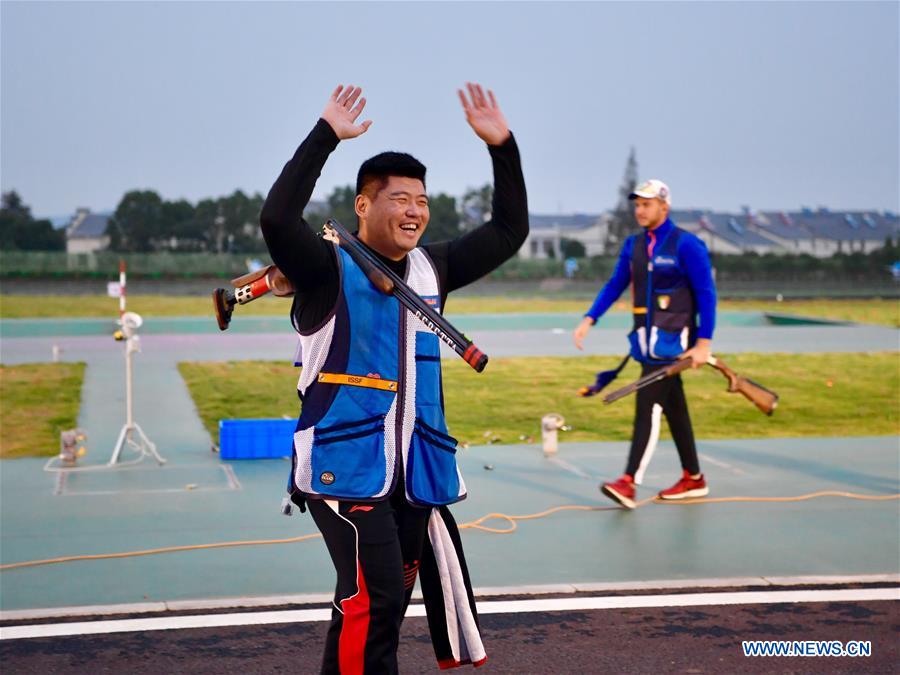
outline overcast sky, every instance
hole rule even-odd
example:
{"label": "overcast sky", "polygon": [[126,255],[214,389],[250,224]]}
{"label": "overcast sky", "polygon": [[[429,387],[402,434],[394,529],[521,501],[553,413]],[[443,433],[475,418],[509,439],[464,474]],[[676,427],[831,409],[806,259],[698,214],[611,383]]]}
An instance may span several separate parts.
{"label": "overcast sky", "polygon": [[412,152],[429,167],[428,188],[457,195],[491,179],[488,153],[466,125],[454,91],[468,79],[493,87],[520,145],[532,213],[597,212],[614,206],[630,145],[636,147],[641,176],[662,178],[671,185],[675,207],[786,209],[823,205],[838,209],[900,210],[899,2],[794,2],[407,3],[77,2],[1,2],[2,74],[0,133],[2,190],[16,189],[37,216],[59,216],[85,205],[97,211],[113,209],[128,189],[156,189],[165,199],[216,197],[238,189],[265,194],[285,162],[315,122],[334,85],[347,82],[363,85],[373,126],[362,138],[342,143],[326,165],[314,197],[323,198],[334,186],[352,183],[361,160],[388,148]]}

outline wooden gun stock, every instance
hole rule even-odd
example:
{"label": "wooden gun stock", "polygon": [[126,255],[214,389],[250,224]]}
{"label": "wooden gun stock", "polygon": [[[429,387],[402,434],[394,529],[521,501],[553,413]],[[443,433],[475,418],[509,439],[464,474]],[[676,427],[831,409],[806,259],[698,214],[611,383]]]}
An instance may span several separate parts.
{"label": "wooden gun stock", "polygon": [[346,245],[341,241],[341,248],[347,252],[358,266],[360,267],[373,286],[386,295],[390,295],[394,292],[395,286],[394,282],[381,270],[374,265],[370,260],[359,252],[358,248]]}
{"label": "wooden gun stock", "polygon": [[779,396],[774,392],[748,378],[738,375],[719,359],[711,356],[708,361],[709,365],[719,370],[728,381],[728,392],[741,394],[755,405],[759,410],[767,415],[771,416],[778,404]]}
{"label": "wooden gun stock", "polygon": [[[774,392],[748,378],[738,375],[719,359],[710,355],[707,363],[721,372],[729,381],[727,392],[741,394],[753,403],[761,411],[767,415],[771,416],[778,404],[779,396]],[[603,398],[603,403],[608,404],[620,399],[648,385],[668,377],[673,376],[691,367],[692,363],[690,359],[683,359],[665,367],[660,368],[621,388],[610,393]]]}

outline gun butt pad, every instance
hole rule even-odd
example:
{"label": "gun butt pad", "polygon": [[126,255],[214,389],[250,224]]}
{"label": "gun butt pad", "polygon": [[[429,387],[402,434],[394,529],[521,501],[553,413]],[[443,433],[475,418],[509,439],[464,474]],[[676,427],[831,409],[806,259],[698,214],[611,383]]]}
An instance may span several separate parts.
{"label": "gun butt pad", "polygon": [[217,324],[221,331],[226,330],[229,326],[233,310],[233,300],[230,304],[228,301],[226,288],[217,288],[212,293],[212,297]]}

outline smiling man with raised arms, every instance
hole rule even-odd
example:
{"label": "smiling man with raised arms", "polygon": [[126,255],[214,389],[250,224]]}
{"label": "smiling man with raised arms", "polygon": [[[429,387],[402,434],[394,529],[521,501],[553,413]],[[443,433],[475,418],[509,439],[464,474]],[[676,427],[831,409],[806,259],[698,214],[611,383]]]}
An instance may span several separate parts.
{"label": "smiling man with raised arms", "polygon": [[[376,289],[346,251],[319,235],[302,217],[327,157],[343,141],[365,134],[372,122],[357,123],[366,103],[358,86],[338,86],[317,122],[271,188],[261,214],[261,227],[273,261],[297,290],[290,317],[300,336],[304,366],[297,387],[303,406],[294,438],[293,463],[287,487],[292,501],[303,508],[307,505],[324,539],[337,573],[337,586],[322,666],[323,673],[396,673],[400,625],[417,578],[421,581],[436,658],[441,668],[486,661],[459,532],[447,506],[466,497],[465,485],[455,462],[456,440],[449,435],[444,415],[438,338],[394,298]],[[487,146],[493,164],[494,188],[491,220],[454,240],[418,245],[430,219],[424,166],[408,153],[384,152],[364,162],[357,173],[355,206],[359,240],[435,309],[442,312],[449,293],[484,276],[516,253],[528,234],[527,199],[517,146],[493,93],[471,83],[459,95],[468,124]]]}

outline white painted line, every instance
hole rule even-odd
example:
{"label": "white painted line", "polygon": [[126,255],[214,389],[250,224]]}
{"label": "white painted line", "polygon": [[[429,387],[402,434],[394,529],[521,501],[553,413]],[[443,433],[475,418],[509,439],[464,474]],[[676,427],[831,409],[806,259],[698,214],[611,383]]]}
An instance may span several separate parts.
{"label": "white painted line", "polygon": [[674,607],[713,606],[749,604],[766,604],[812,602],[840,602],[900,600],[900,588],[778,591],[755,591],[747,592],[601,597],[583,597],[490,602],[478,604],[479,614],[611,609]]}
{"label": "white painted line", "polygon": [[258,612],[237,614],[201,615],[174,617],[148,618],[24,626],[0,627],[0,640],[45,637],[52,637],[129,632],[217,627],[322,621],[330,619],[331,609],[306,609],[302,610],[267,612]]}
{"label": "white painted line", "polygon": [[548,461],[579,477],[594,480],[593,476],[590,475],[578,467],[557,457],[551,457]]}
{"label": "white painted line", "polygon": [[[483,614],[641,608],[713,606],[753,604],[880,601],[900,600],[900,587],[884,588],[793,591],[770,591],[605,597],[578,597],[505,601],[478,602],[478,613]],[[298,610],[184,616],[0,627],[0,640],[149,631],[327,621],[331,616],[331,609],[304,609]],[[409,607],[406,617],[425,617],[424,605],[416,604]]]}
{"label": "white painted line", "polygon": [[[162,488],[98,490],[82,490],[68,488],[69,484],[66,480],[67,474],[79,472],[79,468],[66,470],[62,469],[55,470],[58,474],[56,490],[53,495],[66,497],[79,496],[105,496],[123,494],[167,494],[193,492],[202,493],[236,490],[241,490],[242,486],[236,476],[231,465],[218,464],[213,466],[223,472],[226,485],[201,485],[194,483],[187,483],[183,486],[171,488]],[[199,468],[207,471],[210,466],[199,464],[188,465],[140,466],[118,468],[118,471],[135,471],[185,469],[192,469]],[[88,472],[92,468],[105,469],[107,465],[102,465],[98,467],[81,467],[82,472]],[[116,471],[117,467],[110,467],[110,471]],[[94,474],[100,475],[99,471]]]}
{"label": "white painted line", "polygon": [[65,489],[66,477],[67,473],[61,472],[57,474],[53,493],[55,497],[56,496],[61,495]]}
{"label": "white painted line", "polygon": [[234,472],[233,467],[229,464],[219,465],[225,473],[228,481],[229,487],[234,490],[240,490],[242,487],[235,473]]}
{"label": "white painted line", "polygon": [[719,460],[713,458],[703,453],[698,453],[698,457],[705,463],[730,471],[736,475],[740,475],[742,476],[747,475],[745,471]]}

